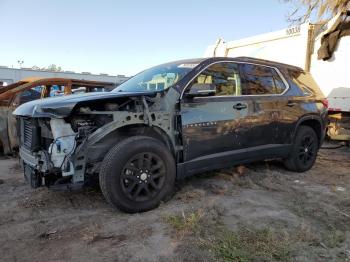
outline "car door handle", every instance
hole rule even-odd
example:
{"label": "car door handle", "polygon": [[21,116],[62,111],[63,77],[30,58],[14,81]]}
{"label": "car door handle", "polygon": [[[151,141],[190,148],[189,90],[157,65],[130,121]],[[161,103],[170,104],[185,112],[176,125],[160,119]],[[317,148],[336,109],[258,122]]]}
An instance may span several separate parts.
{"label": "car door handle", "polygon": [[234,105],[233,104],[233,108],[237,110],[241,110],[247,108],[247,105],[246,104],[238,103]]}
{"label": "car door handle", "polygon": [[292,107],[298,104],[296,102],[288,101],[287,106]]}

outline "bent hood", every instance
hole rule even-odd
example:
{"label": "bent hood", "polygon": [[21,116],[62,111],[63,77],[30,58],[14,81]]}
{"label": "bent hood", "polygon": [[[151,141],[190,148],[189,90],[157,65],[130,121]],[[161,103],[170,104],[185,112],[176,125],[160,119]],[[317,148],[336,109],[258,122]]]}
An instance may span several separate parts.
{"label": "bent hood", "polygon": [[29,102],[23,104],[16,109],[13,114],[17,116],[38,117],[62,118],[69,116],[71,112],[78,103],[92,101],[112,100],[122,97],[154,96],[157,92],[95,92],[91,93],[88,93],[72,95],[56,97],[42,99]]}

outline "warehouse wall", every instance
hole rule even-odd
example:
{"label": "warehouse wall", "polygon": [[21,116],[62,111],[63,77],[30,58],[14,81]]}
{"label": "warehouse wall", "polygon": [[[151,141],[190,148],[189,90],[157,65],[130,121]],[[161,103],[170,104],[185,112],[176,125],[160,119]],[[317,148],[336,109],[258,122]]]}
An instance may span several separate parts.
{"label": "warehouse wall", "polygon": [[49,78],[53,77],[64,78],[68,78],[85,80],[102,81],[107,82],[111,82],[119,84],[129,79],[123,75],[113,76],[105,74],[99,74],[99,75],[87,73],[79,73],[64,71],[66,72],[57,72],[38,70],[26,69],[24,68],[20,69],[4,67],[0,67],[0,82],[3,82],[9,84],[16,82],[25,78],[32,77],[38,77]]}

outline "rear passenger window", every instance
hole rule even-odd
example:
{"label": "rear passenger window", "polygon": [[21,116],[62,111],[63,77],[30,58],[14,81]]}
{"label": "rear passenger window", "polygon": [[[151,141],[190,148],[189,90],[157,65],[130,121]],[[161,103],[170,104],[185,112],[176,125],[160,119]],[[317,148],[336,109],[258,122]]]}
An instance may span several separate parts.
{"label": "rear passenger window", "polygon": [[256,95],[281,94],[287,88],[279,75],[275,69],[269,67],[249,64],[245,64],[242,66],[244,78],[242,81],[244,81],[244,85],[242,87],[242,95]]}

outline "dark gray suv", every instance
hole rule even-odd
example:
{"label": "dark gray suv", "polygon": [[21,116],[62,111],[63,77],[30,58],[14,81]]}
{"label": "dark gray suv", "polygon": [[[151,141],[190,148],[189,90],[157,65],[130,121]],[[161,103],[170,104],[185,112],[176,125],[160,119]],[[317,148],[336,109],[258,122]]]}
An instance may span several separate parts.
{"label": "dark gray suv", "polygon": [[79,187],[91,179],[98,177],[102,191],[108,202],[126,212],[142,212],[156,207],[171,194],[176,180],[197,173],[265,159],[282,159],[289,170],[300,172],[310,169],[314,164],[318,150],[324,138],[327,119],[327,103],[310,74],[299,68],[274,62],[248,58],[209,58],[178,61],[157,66],[141,72],[109,93],[93,93],[46,99],[27,103],[17,108],[14,114],[18,116],[20,140],[20,155],[24,165],[25,176],[34,188],[44,185],[54,188],[68,188]]}

